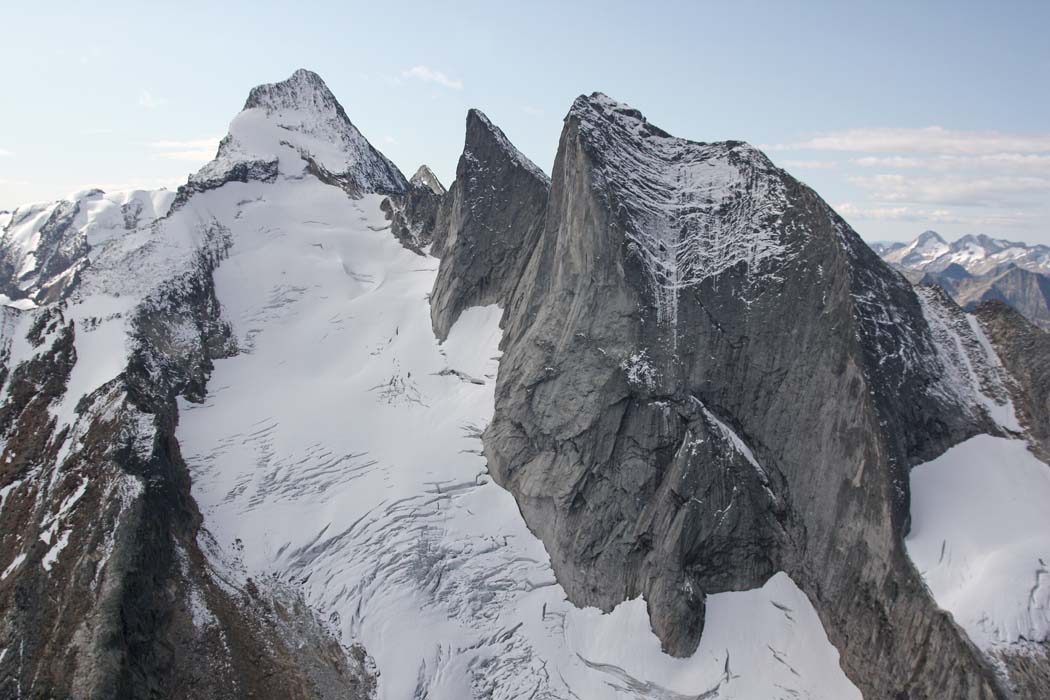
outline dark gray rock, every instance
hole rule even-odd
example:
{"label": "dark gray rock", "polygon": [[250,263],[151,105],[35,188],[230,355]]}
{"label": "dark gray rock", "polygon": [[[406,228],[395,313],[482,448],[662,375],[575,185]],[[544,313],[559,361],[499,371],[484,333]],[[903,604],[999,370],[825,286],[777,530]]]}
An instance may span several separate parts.
{"label": "dark gray rock", "polygon": [[959,304],[967,309],[973,309],[986,301],[1000,301],[1014,308],[1034,324],[1046,330],[1050,330],[1050,276],[1008,263],[980,275],[972,275],[956,263],[938,272],[926,272],[921,280],[925,284],[936,284],[946,289]]}
{"label": "dark gray rock", "polygon": [[999,357],[1013,380],[1009,385],[1016,411],[1021,422],[1033,440],[1040,446],[1043,459],[1050,462],[1050,334],[1027,321],[1020,313],[1001,301],[988,301],[978,306],[974,311]]}
{"label": "dark gray rock", "polygon": [[[251,181],[274,182],[278,175],[278,158],[266,160],[239,161],[221,173],[213,176],[197,177],[192,177],[177,189],[170,211],[174,212],[181,208],[192,195],[201,192],[216,189],[229,182],[247,182]],[[229,135],[220,144],[220,153],[222,149],[222,144],[228,142]]]}
{"label": "dark gray rock", "polygon": [[442,259],[431,299],[432,320],[435,334],[443,340],[463,309],[476,305],[507,304],[540,235],[550,182],[549,178],[511,144],[501,130],[479,111],[471,109],[467,115],[464,151],[458,163],[456,179],[442,201],[433,235],[431,252]]}
{"label": "dark gray rock", "polygon": [[431,190],[436,195],[441,196],[446,194],[447,190],[437,177],[426,164],[420,166],[410,179],[410,184],[424,186]]}
{"label": "dark gray rock", "polygon": [[[697,143],[671,137],[631,109],[597,94],[577,100],[564,123],[542,234],[507,309],[494,419],[484,436],[493,477],[514,494],[529,526],[544,540],[559,580],[575,603],[609,609],[631,596],[645,595],[653,628],[669,652],[681,656],[694,650],[702,630],[705,594],[760,586],[773,571],[785,569],[812,599],[850,677],[869,698],[1005,698],[987,662],[934,602],[902,549],[908,523],[908,469],[972,434],[996,429],[982,407],[946,379],[948,351],[940,337],[958,332],[936,303],[920,299],[909,283],[883,263],[821,199],[744,142]],[[942,333],[931,331],[931,313]]]}
{"label": "dark gray rock", "polygon": [[421,255],[431,243],[437,224],[441,201],[447,191],[426,165],[422,165],[411,179],[407,188],[403,193],[390,195],[381,202],[381,207],[391,224],[391,232],[406,248]]}

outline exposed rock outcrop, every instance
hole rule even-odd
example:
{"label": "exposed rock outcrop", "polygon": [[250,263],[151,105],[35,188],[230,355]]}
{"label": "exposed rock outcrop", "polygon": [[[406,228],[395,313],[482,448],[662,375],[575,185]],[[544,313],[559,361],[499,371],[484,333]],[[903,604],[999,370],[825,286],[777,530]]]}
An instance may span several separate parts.
{"label": "exposed rock outcrop", "polygon": [[[960,328],[936,301],[921,301],[906,281],[887,267],[821,199],[744,142],[697,143],[671,137],[628,108],[598,94],[576,100],[564,124],[542,234],[508,311],[493,421],[484,437],[492,474],[514,494],[529,525],[545,541],[560,582],[575,602],[609,609],[626,598],[644,594],[654,629],[672,654],[692,652],[703,627],[705,593],[754,587],[779,568],[788,572],[813,599],[850,678],[871,698],[1004,698],[987,662],[932,599],[904,553],[901,539],[908,526],[908,467],[977,432],[998,430],[972,377],[958,387],[944,365],[951,352],[970,352],[978,342],[954,343]],[[945,328],[935,334],[930,316]]]}
{"label": "exposed rock outcrop", "polygon": [[943,271],[923,273],[922,282],[928,284],[936,284],[947,290],[959,305],[967,309],[973,309],[984,302],[996,300],[1003,302],[1015,309],[1033,323],[1045,330],[1050,329],[1050,276],[1029,270],[1010,263],[997,267],[982,275],[972,275],[959,265],[954,263]]}
{"label": "exposed rock outcrop", "polygon": [[403,193],[391,195],[382,201],[381,206],[391,224],[391,232],[405,247],[421,255],[430,244],[437,225],[441,201],[447,191],[426,165],[422,165],[412,177],[407,188]]}
{"label": "exposed rock outcrop", "polygon": [[426,164],[420,166],[410,179],[410,184],[423,186],[428,188],[436,195],[441,196],[446,194],[447,190],[437,177]]}
{"label": "exposed rock outcrop", "polygon": [[1019,312],[999,301],[989,301],[978,306],[974,311],[1000,359],[1013,380],[1009,384],[1014,404],[1021,422],[1036,443],[1041,447],[1043,460],[1050,461],[1050,334],[1027,321]]}
{"label": "exposed rock outcrop", "polygon": [[456,180],[442,202],[432,240],[431,252],[442,259],[431,300],[432,318],[435,334],[443,340],[461,312],[467,307],[497,303],[508,304],[542,230],[550,182],[547,176],[512,145],[500,129],[479,111],[471,109],[467,114],[464,151],[458,162]]}

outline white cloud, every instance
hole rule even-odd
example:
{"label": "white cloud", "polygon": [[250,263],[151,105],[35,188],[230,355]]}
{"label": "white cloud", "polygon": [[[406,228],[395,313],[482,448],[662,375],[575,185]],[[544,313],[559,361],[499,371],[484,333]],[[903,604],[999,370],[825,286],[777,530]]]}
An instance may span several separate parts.
{"label": "white cloud", "polygon": [[926,157],[881,156],[868,156],[852,159],[851,163],[868,168],[882,167],[897,169],[924,169],[939,172],[957,172],[963,170],[979,170],[989,174],[993,171],[1001,174],[1018,173],[1050,173],[1050,155],[1015,153],[998,153],[968,156],[943,155]]}
{"label": "white cloud", "polygon": [[833,207],[841,216],[852,219],[885,221],[890,220],[915,220],[915,214],[909,207],[862,207],[845,201]]}
{"label": "white cloud", "polygon": [[145,109],[154,110],[167,104],[167,99],[156,97],[150,92],[146,90],[142,90],[139,95],[138,102],[139,106]]}
{"label": "white cloud", "polygon": [[11,157],[15,154],[12,151],[5,149],[0,148],[0,157]]}
{"label": "white cloud", "polygon": [[912,177],[899,174],[882,174],[873,176],[850,177],[848,181],[871,192],[875,199],[883,202],[922,203],[934,204],[1000,206],[1022,201],[1028,201],[1035,197],[1041,199],[1050,195],[1050,178],[1027,176],[958,177]]}
{"label": "white cloud", "polygon": [[856,221],[895,222],[920,223],[927,226],[938,224],[952,224],[983,227],[1007,227],[1030,223],[1034,217],[1029,213],[1017,211],[989,212],[977,215],[960,215],[949,209],[929,209],[907,206],[885,207],[875,206],[871,207],[859,206],[849,202],[845,202],[834,206],[835,210],[846,219]]}
{"label": "white cloud", "polygon": [[838,163],[834,161],[810,160],[804,160],[788,159],[779,162],[785,168],[803,170],[826,169],[834,169],[838,167]]}
{"label": "white cloud", "polygon": [[202,139],[178,140],[162,140],[149,143],[150,147],[156,151],[158,157],[170,160],[207,162],[214,158],[220,138],[204,138]]}
{"label": "white cloud", "polygon": [[858,128],[826,133],[798,142],[770,146],[770,150],[816,150],[820,151],[920,153],[950,155],[968,155],[1010,153],[1035,153],[1050,152],[1050,134],[1013,134],[990,131],[970,131],[952,130],[937,126],[921,128]]}
{"label": "white cloud", "polygon": [[459,90],[463,88],[463,84],[460,80],[452,79],[442,72],[435,70],[423,65],[418,65],[402,72],[402,77],[407,78],[412,78],[428,82],[432,82],[453,89]]}
{"label": "white cloud", "polygon": [[850,160],[853,163],[865,167],[878,167],[901,168],[907,169],[912,168],[922,168],[927,166],[930,161],[918,158],[897,156],[882,157],[876,156],[868,156]]}

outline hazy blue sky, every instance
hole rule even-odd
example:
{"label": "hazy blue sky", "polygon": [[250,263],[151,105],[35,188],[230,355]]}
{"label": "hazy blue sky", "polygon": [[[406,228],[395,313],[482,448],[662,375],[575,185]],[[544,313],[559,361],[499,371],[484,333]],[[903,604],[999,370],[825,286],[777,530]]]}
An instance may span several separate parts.
{"label": "hazy blue sky", "polygon": [[2,13],[4,28],[0,49],[0,208],[62,196],[79,188],[175,187],[208,159],[253,85],[284,79],[300,66],[320,72],[361,131],[408,174],[425,161],[447,182],[453,178],[467,107],[480,107],[531,158],[550,171],[563,116],[577,94],[599,90],[641,109],[652,122],[677,135],[703,141],[737,138],[764,147],[774,160],[811,184],[867,238],[910,238],[927,227],[952,235],[978,231],[1050,244],[1050,2],[680,2],[399,2],[200,3],[8,3]]}

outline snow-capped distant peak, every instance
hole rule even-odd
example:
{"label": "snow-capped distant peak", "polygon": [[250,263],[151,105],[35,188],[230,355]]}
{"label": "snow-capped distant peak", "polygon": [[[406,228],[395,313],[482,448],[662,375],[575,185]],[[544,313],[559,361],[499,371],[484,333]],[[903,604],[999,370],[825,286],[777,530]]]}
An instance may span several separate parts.
{"label": "snow-capped distant peak", "polygon": [[231,180],[270,180],[280,177],[300,177],[305,170],[331,184],[337,184],[353,194],[403,192],[407,186],[405,178],[395,166],[372,146],[350,121],[342,107],[320,77],[311,71],[300,69],[285,81],[257,86],[250,93],[243,110],[232,121],[228,134],[221,142],[215,159],[189,179],[193,189],[202,189]]}
{"label": "snow-capped distant peak", "polygon": [[437,177],[426,164],[420,166],[410,180],[413,185],[427,187],[435,194],[440,196],[446,194],[447,190]]}
{"label": "snow-capped distant peak", "polygon": [[947,245],[946,241],[936,231],[928,230],[919,235],[915,240],[912,245],[919,249],[925,249],[934,248],[938,246]]}
{"label": "snow-capped distant peak", "polygon": [[960,265],[972,274],[985,274],[1009,263],[1034,272],[1050,273],[1050,248],[1043,245],[1034,245],[997,238],[983,234],[962,236],[950,244],[935,232],[927,230],[910,243],[902,247],[881,252],[885,260],[909,269],[921,271],[940,272],[954,264]]}
{"label": "snow-capped distant peak", "polygon": [[949,251],[950,247],[937,232],[930,230],[924,232],[910,243],[889,253],[885,256],[888,261],[910,268],[921,269]]}

